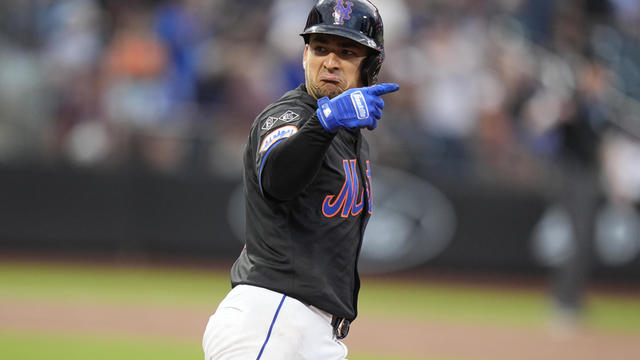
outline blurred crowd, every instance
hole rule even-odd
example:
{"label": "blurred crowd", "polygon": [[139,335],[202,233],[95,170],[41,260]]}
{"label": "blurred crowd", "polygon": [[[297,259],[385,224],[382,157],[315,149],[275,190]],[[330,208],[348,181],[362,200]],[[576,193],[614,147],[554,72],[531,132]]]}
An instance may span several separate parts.
{"label": "blurred crowd", "polygon": [[[172,174],[211,174],[236,178],[241,170],[241,152],[252,121],[264,106],[303,81],[301,58],[304,45],[300,36],[312,0],[10,0],[0,3],[0,164],[49,164],[104,169],[145,169]],[[371,136],[378,161],[419,174],[500,182],[520,186],[539,186],[547,183],[540,178],[558,165],[568,163],[596,170],[604,169],[610,187],[620,197],[640,199],[640,167],[632,165],[639,154],[640,131],[640,0],[377,0],[385,23],[386,57],[381,79],[399,83],[402,91],[388,96],[384,122]]]}

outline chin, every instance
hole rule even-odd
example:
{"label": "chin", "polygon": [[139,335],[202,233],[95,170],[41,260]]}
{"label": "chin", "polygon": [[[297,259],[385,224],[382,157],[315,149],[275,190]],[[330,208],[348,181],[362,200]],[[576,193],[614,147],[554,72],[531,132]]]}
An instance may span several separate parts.
{"label": "chin", "polygon": [[341,94],[344,91],[339,90],[336,90],[332,91],[328,91],[322,96],[326,96],[331,99]]}
{"label": "chin", "polygon": [[339,87],[335,86],[328,86],[321,89],[322,96],[326,96],[330,98],[336,97],[337,96],[344,92],[345,90]]}
{"label": "chin", "polygon": [[346,90],[334,84],[314,83],[314,84],[308,87],[312,94],[318,99],[323,97],[334,98]]}

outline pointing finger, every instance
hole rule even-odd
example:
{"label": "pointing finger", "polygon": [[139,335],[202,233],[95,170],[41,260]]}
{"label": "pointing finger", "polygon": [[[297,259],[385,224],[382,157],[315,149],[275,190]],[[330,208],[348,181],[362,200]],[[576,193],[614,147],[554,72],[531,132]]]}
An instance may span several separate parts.
{"label": "pointing finger", "polygon": [[369,88],[369,93],[378,96],[388,93],[396,91],[400,88],[398,85],[394,83],[383,83],[381,84],[377,84],[370,87]]}

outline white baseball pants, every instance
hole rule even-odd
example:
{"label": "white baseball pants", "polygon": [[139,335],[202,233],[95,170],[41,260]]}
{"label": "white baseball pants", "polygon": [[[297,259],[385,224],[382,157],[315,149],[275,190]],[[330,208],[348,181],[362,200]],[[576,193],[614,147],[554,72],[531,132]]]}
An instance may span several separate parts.
{"label": "white baseball pants", "polygon": [[215,313],[210,317],[203,336],[203,348],[206,360],[346,360],[347,346],[335,338],[331,324],[331,315],[315,307],[307,305],[295,299],[274,291],[249,285],[238,285],[231,290],[219,305]]}

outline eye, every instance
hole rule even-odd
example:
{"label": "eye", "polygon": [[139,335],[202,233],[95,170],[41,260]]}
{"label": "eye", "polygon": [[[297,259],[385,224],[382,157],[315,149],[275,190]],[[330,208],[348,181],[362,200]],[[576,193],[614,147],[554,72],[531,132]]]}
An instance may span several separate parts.
{"label": "eye", "polygon": [[325,47],[321,46],[318,46],[314,47],[314,52],[319,55],[326,54],[328,51]]}
{"label": "eye", "polygon": [[354,51],[345,49],[345,50],[342,51],[343,55],[348,56],[355,56],[355,52]]}

